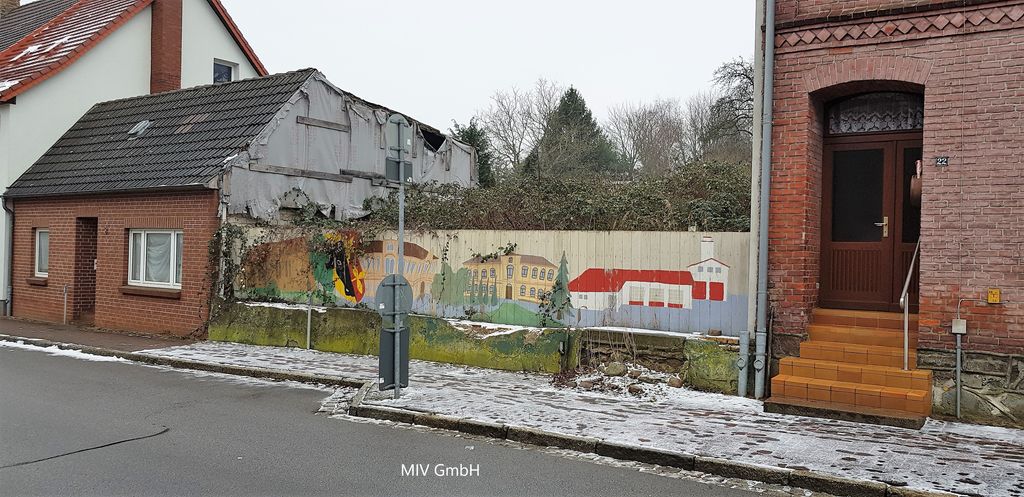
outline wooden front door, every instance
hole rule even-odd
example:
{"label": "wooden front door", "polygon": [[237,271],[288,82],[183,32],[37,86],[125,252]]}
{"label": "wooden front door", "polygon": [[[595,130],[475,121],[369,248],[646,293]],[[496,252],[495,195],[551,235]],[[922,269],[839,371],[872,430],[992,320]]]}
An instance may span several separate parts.
{"label": "wooden front door", "polygon": [[[824,147],[821,274],[820,306],[824,307],[892,311],[899,311],[899,300],[919,233],[920,211],[910,200],[910,179],[915,173],[917,160],[921,159],[921,141],[919,133],[829,138]],[[911,302],[916,303],[916,276],[912,282]]]}

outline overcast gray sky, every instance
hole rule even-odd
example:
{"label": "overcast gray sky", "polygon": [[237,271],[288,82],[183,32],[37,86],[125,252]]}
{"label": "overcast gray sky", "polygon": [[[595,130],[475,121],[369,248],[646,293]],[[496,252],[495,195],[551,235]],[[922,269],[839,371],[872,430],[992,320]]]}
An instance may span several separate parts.
{"label": "overcast gray sky", "polygon": [[449,128],[453,119],[466,123],[478,110],[487,107],[495,90],[530,86],[540,77],[578,88],[600,122],[612,104],[671,98],[683,99],[709,86],[713,71],[722,61],[753,54],[754,0],[629,0],[625,1],[525,0],[500,1],[474,0],[387,1],[373,0],[222,0],[228,10],[271,73],[313,66],[321,70],[334,84],[365,99],[382,104],[442,129]]}

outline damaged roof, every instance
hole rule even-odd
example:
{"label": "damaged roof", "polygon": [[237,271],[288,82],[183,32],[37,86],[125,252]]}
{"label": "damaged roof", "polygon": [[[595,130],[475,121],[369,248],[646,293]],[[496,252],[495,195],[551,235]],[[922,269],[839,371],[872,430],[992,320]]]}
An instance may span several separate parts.
{"label": "damaged roof", "polygon": [[264,129],[277,113],[311,76],[317,73],[314,68],[275,75],[106,102],[95,105],[7,190],[7,197],[26,197],[136,190],[164,187],[198,187],[208,184],[219,175],[232,155],[244,150]]}
{"label": "damaged roof", "polygon": [[[0,102],[9,101],[21,93],[63,70],[121,26],[151,5],[154,0],[39,0],[16,8],[0,19]],[[267,72],[219,0],[206,0],[259,74],[264,76]]]}

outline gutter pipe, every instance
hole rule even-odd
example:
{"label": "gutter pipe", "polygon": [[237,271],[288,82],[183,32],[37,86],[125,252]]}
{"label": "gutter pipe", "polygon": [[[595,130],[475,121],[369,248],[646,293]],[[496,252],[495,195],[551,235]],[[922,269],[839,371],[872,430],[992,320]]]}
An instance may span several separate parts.
{"label": "gutter pipe", "polygon": [[3,249],[5,253],[7,264],[3,284],[6,289],[6,297],[3,310],[4,316],[12,316],[13,310],[12,304],[13,298],[13,243],[14,221],[14,211],[8,207],[8,197],[3,196],[1,201],[7,222],[6,227],[7,244]]}
{"label": "gutter pipe", "polygon": [[755,334],[755,398],[764,398],[767,371],[766,349],[768,301],[767,294],[768,252],[768,232],[772,137],[772,116],[774,61],[775,14],[775,0],[764,0],[764,6],[763,67],[763,87],[761,109],[761,141],[759,207],[757,262],[757,308]]}
{"label": "gutter pipe", "polygon": [[[759,182],[760,160],[759,146],[762,138],[760,126],[752,126],[751,189],[750,216],[750,241],[748,245],[748,268],[757,268],[757,253],[760,199],[757,194]],[[746,397],[747,393],[751,362],[749,343],[754,337],[756,306],[756,298],[748,298],[746,330],[740,335],[740,357],[737,362],[738,374],[738,396]],[[764,24],[765,5],[764,1],[756,1],[754,61],[753,95],[760,96],[763,90],[763,32],[761,28]],[[747,296],[756,296],[757,288],[757,271],[752,269],[748,274],[747,289]],[[753,114],[758,124],[762,113],[762,101],[755,97],[753,104]]]}

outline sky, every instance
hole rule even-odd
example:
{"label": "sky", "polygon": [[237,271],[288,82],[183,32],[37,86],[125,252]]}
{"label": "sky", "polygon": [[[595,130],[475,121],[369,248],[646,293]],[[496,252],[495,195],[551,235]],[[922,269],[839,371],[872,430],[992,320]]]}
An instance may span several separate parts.
{"label": "sky", "polygon": [[323,72],[333,84],[364,99],[381,104],[441,129],[450,129],[453,120],[464,123],[490,104],[490,97],[498,90],[531,87],[539,77],[578,88],[599,121],[603,121],[610,106],[669,98],[682,100],[710,87],[714,69],[724,61],[753,55],[755,0],[642,0],[620,1],[535,0],[495,1],[479,0],[383,1],[375,0],[221,0],[271,73],[313,67]]}

